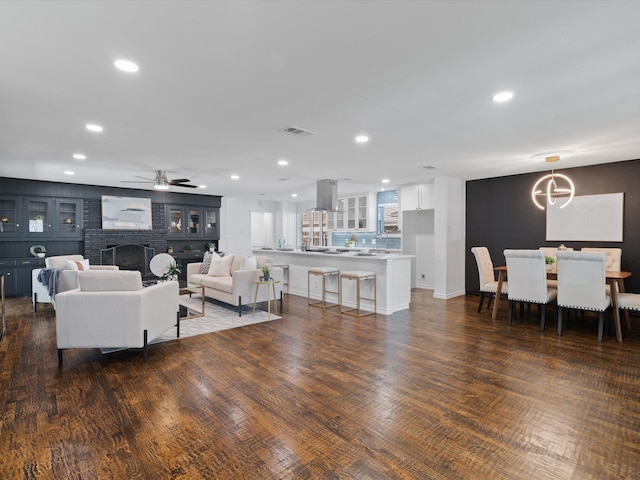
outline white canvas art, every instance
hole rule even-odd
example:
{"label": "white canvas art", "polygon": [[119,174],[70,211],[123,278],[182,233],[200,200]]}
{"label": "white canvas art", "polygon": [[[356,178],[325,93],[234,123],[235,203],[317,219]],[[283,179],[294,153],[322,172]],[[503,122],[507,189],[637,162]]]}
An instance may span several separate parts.
{"label": "white canvas art", "polygon": [[114,229],[137,230],[152,230],[151,199],[130,197],[119,197],[102,195],[102,228],[105,230]]}

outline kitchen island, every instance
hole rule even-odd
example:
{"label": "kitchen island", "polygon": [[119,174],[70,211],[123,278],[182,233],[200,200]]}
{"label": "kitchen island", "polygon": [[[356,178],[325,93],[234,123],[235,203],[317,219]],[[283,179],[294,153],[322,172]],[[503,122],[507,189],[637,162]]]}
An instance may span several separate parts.
{"label": "kitchen island", "polygon": [[[366,255],[355,251],[344,252],[320,251],[298,251],[255,249],[253,254],[272,257],[276,265],[288,265],[288,293],[306,298],[308,294],[308,269],[313,267],[328,266],[337,268],[341,271],[354,270],[364,270],[376,273],[377,313],[386,315],[409,308],[411,293],[411,258],[414,256],[395,253],[375,253]],[[353,282],[344,281],[344,299],[355,299]],[[311,289],[313,299],[317,300],[321,297],[314,292],[320,292],[320,278],[312,279]],[[327,293],[327,302],[338,303],[337,295]],[[337,290],[337,284],[327,285],[328,290]],[[346,306],[353,306],[354,302],[346,301]]]}

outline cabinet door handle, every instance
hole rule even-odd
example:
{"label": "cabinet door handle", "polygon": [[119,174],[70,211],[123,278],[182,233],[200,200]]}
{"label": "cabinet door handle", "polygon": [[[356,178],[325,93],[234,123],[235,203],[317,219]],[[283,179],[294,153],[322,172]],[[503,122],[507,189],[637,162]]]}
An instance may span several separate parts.
{"label": "cabinet door handle", "polygon": [[30,264],[30,262],[28,261],[23,261],[20,263],[25,264]]}

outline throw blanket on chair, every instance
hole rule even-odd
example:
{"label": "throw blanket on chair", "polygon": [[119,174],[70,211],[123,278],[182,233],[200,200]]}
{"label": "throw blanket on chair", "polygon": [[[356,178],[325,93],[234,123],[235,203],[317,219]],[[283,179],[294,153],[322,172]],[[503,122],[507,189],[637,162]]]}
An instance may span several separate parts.
{"label": "throw blanket on chair", "polygon": [[57,268],[51,268],[47,267],[42,269],[38,274],[37,278],[48,290],[49,295],[53,301],[57,292],[58,279],[60,272],[63,269]]}

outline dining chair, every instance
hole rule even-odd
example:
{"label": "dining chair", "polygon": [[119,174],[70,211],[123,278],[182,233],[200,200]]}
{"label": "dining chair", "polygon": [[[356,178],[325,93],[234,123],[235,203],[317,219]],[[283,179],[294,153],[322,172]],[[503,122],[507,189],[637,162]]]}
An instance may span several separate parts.
{"label": "dining chair", "polygon": [[[589,247],[585,247],[580,250],[586,252],[597,252],[605,254],[605,271],[621,271],[621,263],[622,249],[620,248]],[[610,288],[607,284],[605,288],[607,295],[611,295]]]}
{"label": "dining chair", "polygon": [[558,252],[558,262],[557,266],[558,278],[557,302],[558,306],[558,335],[562,335],[564,316],[566,309],[579,309],[599,312],[598,337],[598,343],[602,343],[604,316],[611,303],[611,299],[604,289],[606,281],[605,254],[600,252],[587,252],[583,250],[578,252]]}
{"label": "dining chair", "polygon": [[[476,260],[479,275],[480,295],[480,300],[477,312],[480,312],[483,304],[485,293],[489,295],[487,306],[487,310],[491,307],[491,302],[497,290],[498,282],[495,277],[495,273],[493,263],[488,248],[483,246],[478,246],[470,248]],[[503,282],[502,287],[502,293],[508,293],[508,287],[507,282]]]}
{"label": "dining chair", "polygon": [[505,249],[504,254],[506,260],[509,285],[508,297],[509,301],[508,320],[508,325],[511,325],[513,312],[516,301],[539,304],[541,316],[540,330],[544,331],[546,316],[546,306],[555,300],[558,291],[547,286],[547,275],[544,252],[537,250],[525,250]]}

